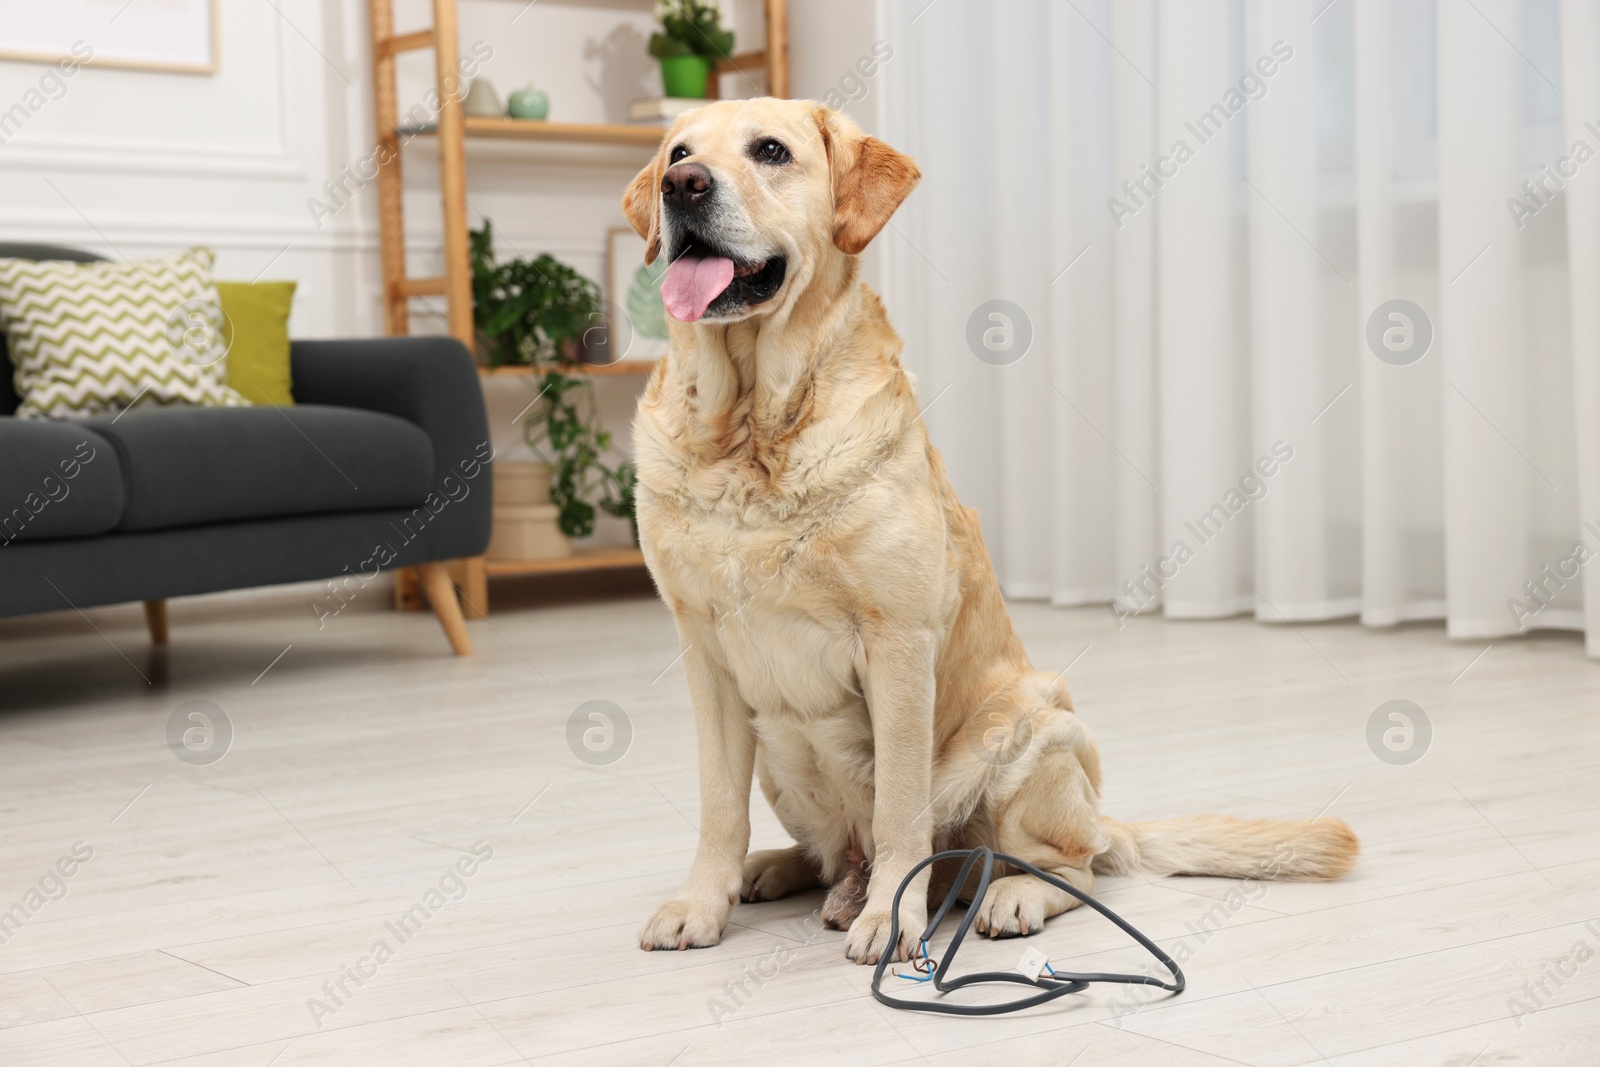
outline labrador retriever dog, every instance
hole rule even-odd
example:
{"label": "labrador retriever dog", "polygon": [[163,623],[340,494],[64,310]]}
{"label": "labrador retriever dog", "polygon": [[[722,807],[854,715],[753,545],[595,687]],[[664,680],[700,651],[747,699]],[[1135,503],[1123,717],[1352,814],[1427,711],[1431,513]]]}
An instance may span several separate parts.
{"label": "labrador retriever dog", "polygon": [[[826,885],[823,921],[847,932],[845,956],[865,965],[889,952],[905,960],[927,922],[928,868],[901,902],[897,944],[888,944],[893,895],[910,869],[936,849],[987,845],[1048,870],[1087,894],[1097,872],[1332,879],[1352,868],[1359,846],[1339,819],[1281,822],[1205,816],[1126,824],[1099,814],[1101,771],[1097,750],[1060,677],[1034,670],[1011,623],[974,514],[959,503],[920,418],[916,392],[880,299],[861,281],[858,257],[920,180],[917,165],[836,112],[810,101],[762,99],[718,102],[681,115],[623,197],[624,214],[647,243],[646,262],[668,259],[660,290],[670,319],[670,353],[655,370],[636,411],[637,521],[648,568],[676,620],[697,732],[702,838],[685,883],[641,928],[644,950],[717,945],[737,900],[764,901]],[[992,936],[1027,935],[1079,901],[1033,876],[1011,873],[994,881],[978,908],[977,929]],[[748,853],[753,778],[796,844]]]}

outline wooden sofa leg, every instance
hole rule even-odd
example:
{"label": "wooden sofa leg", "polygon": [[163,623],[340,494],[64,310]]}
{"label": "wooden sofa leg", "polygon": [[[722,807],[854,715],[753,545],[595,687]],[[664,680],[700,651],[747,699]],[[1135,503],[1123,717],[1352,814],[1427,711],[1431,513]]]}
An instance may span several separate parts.
{"label": "wooden sofa leg", "polygon": [[488,619],[488,608],[489,594],[485,556],[469,557],[464,562],[464,581],[462,585],[462,593],[467,602],[466,615],[471,618]]}
{"label": "wooden sofa leg", "polygon": [[402,567],[395,572],[394,598],[396,611],[420,611],[422,607],[422,594],[417,569],[413,567]]}
{"label": "wooden sofa leg", "polygon": [[446,566],[452,582],[456,586],[464,617],[469,620],[487,619],[487,575],[484,556],[451,560]]}
{"label": "wooden sofa leg", "polygon": [[167,604],[166,599],[155,599],[143,601],[146,619],[152,645],[157,646],[168,646],[169,636]]}
{"label": "wooden sofa leg", "polygon": [[420,565],[418,569],[424,591],[446,634],[455,653],[460,656],[472,655],[472,649],[459,601],[445,564],[435,562]]}

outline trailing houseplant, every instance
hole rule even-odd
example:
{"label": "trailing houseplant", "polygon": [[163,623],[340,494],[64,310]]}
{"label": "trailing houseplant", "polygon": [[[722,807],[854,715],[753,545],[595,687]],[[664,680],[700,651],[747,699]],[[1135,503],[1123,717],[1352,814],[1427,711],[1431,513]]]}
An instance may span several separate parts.
{"label": "trailing houseplant", "polygon": [[634,523],[634,536],[637,541],[634,507],[635,472],[631,462],[611,467],[604,461],[614,437],[599,424],[592,377],[581,369],[585,333],[601,322],[601,299],[597,285],[551,255],[495,260],[491,223],[486,219],[481,230],[470,231],[470,246],[475,325],[490,365],[531,365],[543,368],[540,392],[523,420],[523,438],[534,455],[551,467],[551,502],[558,507],[560,528],[569,538],[591,535],[598,508]]}
{"label": "trailing houseplant", "polygon": [[733,32],[722,28],[720,8],[716,0],[657,0],[654,13],[661,28],[650,37],[649,52],[660,61],[665,95],[671,97],[704,98],[711,71],[718,60],[731,57],[734,41]]}

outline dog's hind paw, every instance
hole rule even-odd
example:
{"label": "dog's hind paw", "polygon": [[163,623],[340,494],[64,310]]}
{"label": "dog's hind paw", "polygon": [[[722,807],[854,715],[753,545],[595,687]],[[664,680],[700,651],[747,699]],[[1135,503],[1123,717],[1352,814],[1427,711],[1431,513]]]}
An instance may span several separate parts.
{"label": "dog's hind paw", "polygon": [[743,869],[741,899],[747,902],[771,901],[805,890],[814,888],[820,884],[820,876],[816,862],[799,845],[791,848],[754,851],[745,858]]}

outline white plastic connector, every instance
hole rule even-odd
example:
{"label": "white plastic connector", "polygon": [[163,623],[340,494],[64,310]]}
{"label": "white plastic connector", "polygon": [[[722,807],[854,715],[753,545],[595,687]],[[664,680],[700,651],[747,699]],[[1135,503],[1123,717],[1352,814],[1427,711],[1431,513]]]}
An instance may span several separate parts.
{"label": "white plastic connector", "polygon": [[1030,948],[1023,956],[1015,969],[1030,980],[1037,980],[1048,963],[1048,957],[1035,948]]}

